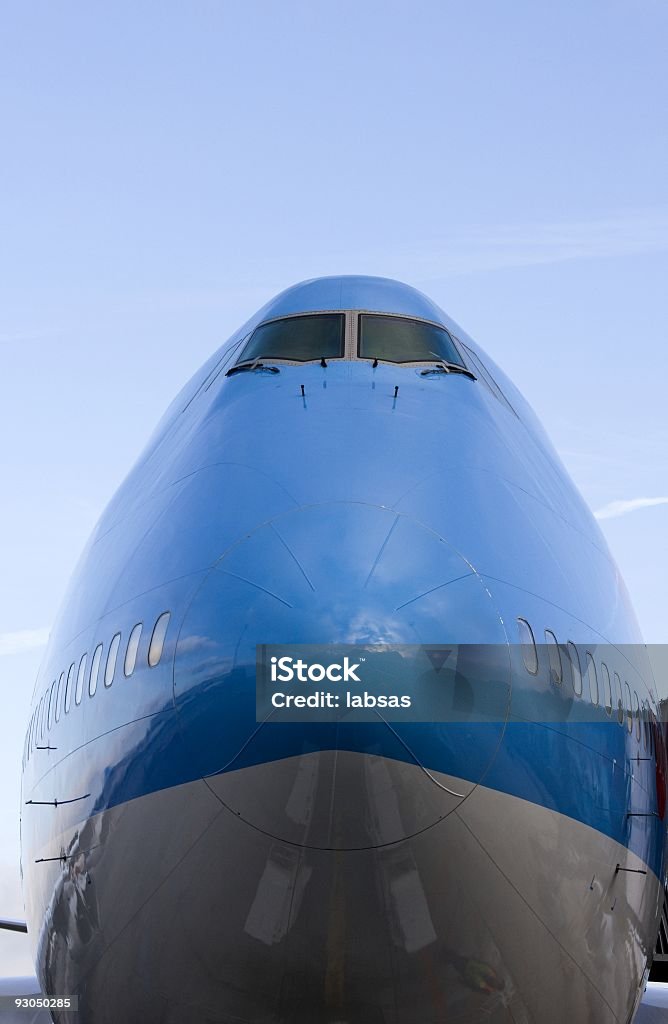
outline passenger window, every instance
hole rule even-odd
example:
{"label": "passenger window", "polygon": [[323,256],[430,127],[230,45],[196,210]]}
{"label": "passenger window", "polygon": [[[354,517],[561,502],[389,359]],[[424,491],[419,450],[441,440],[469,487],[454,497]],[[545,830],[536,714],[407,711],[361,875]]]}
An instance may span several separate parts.
{"label": "passenger window", "polygon": [[643,702],[643,727],[644,747],[647,752],[650,748],[649,729],[649,708],[647,702]]}
{"label": "passenger window", "polygon": [[64,672],[61,672],[58,681],[58,686],[56,698],[55,715],[55,721],[58,722],[60,718],[63,694]]}
{"label": "passenger window", "polygon": [[36,731],[37,743],[41,743],[42,729],[42,714],[44,699],[43,695],[39,703],[38,707],[37,718],[37,726]]}
{"label": "passenger window", "polygon": [[281,359],[298,362],[344,357],[345,314],[336,313],[290,317],[268,322],[259,326],[253,333],[249,341],[240,354],[237,364],[260,359]]}
{"label": "passenger window", "polygon": [[87,653],[84,653],[80,661],[78,670],[75,697],[75,702],[78,706],[81,702],[83,691],[83,685],[87,660]]}
{"label": "passenger window", "polygon": [[538,668],[538,660],[535,642],[531,627],[527,620],[521,618],[517,619],[519,638],[522,651],[522,655],[525,667],[528,672],[533,675],[537,674]]}
{"label": "passenger window", "polygon": [[638,691],[634,691],[633,700],[634,698],[634,716],[636,727],[636,737],[639,743],[641,737],[641,728],[640,713],[639,698],[637,692]]}
{"label": "passenger window", "polygon": [[117,632],[112,639],[108,653],[105,671],[104,682],[106,687],[110,687],[113,681],[115,670],[118,651],[121,638],[121,634]]}
{"label": "passenger window", "polygon": [[627,725],[628,733],[632,733],[633,729],[632,706],[632,701],[630,687],[627,681],[625,684],[626,703]]}
{"label": "passenger window", "polygon": [[359,316],[359,333],[358,354],[361,359],[375,359],[397,363],[416,362],[446,362],[464,366],[463,361],[448,331],[438,325],[397,316],[369,315],[363,314]]}
{"label": "passenger window", "polygon": [[603,684],[604,698],[604,704],[606,712],[609,716],[612,713],[613,701],[611,684],[609,671],[607,666],[603,661],[601,664],[601,672]]}
{"label": "passenger window", "polygon": [[94,652],[92,662],[88,688],[90,697],[94,696],[97,688],[98,678],[103,645],[99,643]]}
{"label": "passenger window", "polygon": [[617,717],[619,724],[623,725],[624,719],[624,715],[623,698],[621,682],[619,675],[615,670],[614,674],[615,696],[617,711]]}
{"label": "passenger window", "polygon": [[580,662],[576,645],[569,641],[567,646],[572,672],[572,679],[573,689],[577,697],[582,696],[583,689]]}
{"label": "passenger window", "polygon": [[56,685],[56,679],[52,683],[50,690],[48,714],[48,729],[51,729],[53,722],[53,717],[55,709]]}
{"label": "passenger window", "polygon": [[591,654],[586,651],[587,672],[589,683],[590,699],[592,704],[597,705],[599,704],[599,687],[595,664]]}
{"label": "passenger window", "polygon": [[150,667],[156,667],[161,658],[163,650],[166,633],[170,618],[170,612],[168,611],[160,615],[155,624],[151,638],[148,655],[148,663]]}
{"label": "passenger window", "polygon": [[545,637],[549,660],[551,682],[557,685],[562,684],[563,674],[560,651],[556,636],[549,630],[545,630]]}
{"label": "passenger window", "polygon": [[66,714],[69,712],[71,704],[73,686],[75,665],[73,662],[68,671],[65,693],[65,704],[64,708]]}
{"label": "passenger window", "polygon": [[142,628],[142,624],[138,623],[133,628],[129,638],[124,663],[124,673],[127,678],[133,673],[136,663],[139,644]]}

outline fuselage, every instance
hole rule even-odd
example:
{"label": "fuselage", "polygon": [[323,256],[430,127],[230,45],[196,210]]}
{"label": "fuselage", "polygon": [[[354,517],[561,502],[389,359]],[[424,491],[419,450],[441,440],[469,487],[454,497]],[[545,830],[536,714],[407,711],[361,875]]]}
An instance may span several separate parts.
{"label": "fuselage", "polygon": [[[398,1024],[489,1020],[629,1022],[656,936],[663,877],[664,754],[646,655],[622,580],[596,524],[520,393],[470,338],[424,295],[394,281],[352,277],[309,281],[278,295],[216,352],[172,404],[138,462],[102,517],[77,567],[36,685],[24,754],[22,828],[24,890],[37,970],[46,992],[79,994],[82,1022],[137,1021]],[[501,700],[493,717],[472,713],[456,722],[281,723],[256,720],[255,668],[257,644],[488,645],[500,654]],[[292,352],[265,349],[271,334],[298,339]],[[411,343],[408,362],[379,343]],[[322,356],[308,347],[320,330]]]}

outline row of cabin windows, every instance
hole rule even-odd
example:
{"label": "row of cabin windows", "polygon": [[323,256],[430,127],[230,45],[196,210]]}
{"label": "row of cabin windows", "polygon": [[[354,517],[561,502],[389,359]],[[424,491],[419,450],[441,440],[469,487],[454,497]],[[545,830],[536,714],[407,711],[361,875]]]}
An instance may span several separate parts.
{"label": "row of cabin windows", "polygon": [[[629,733],[633,733],[635,724],[636,739],[643,741],[645,749],[655,753],[653,727],[657,722],[648,701],[640,701],[636,690],[632,695],[629,683],[625,681],[623,687],[619,673],[613,669],[612,676],[606,662],[600,660],[598,669],[592,653],[585,651],[585,674],[587,678],[590,703],[597,706],[603,704],[606,714],[611,718],[614,710],[619,724],[623,726],[625,721]],[[581,659],[576,645],[569,640],[565,645],[560,645],[553,631],[545,628],[544,633],[548,657],[551,683],[560,687],[568,674],[576,697],[583,697],[583,676]],[[518,630],[525,669],[535,676],[539,670],[538,653],[532,628],[527,620],[518,617]]]}
{"label": "row of cabin windows", "polygon": [[[92,698],[96,693],[101,674],[106,688],[111,686],[115,676],[122,633],[117,632],[109,644],[102,674],[104,645],[100,642],[94,650],[88,674],[88,654],[84,652],[78,663],[72,662],[67,672],[61,672],[57,680],[53,681],[42,697],[32,717],[26,737],[25,752],[26,759],[62,715],[69,713],[73,702],[77,705],[81,704],[87,680],[88,695]],[[159,616],[153,628],[147,656],[148,666],[152,668],[159,664],[162,654],[171,612],[165,611]],[[123,660],[123,670],[125,677],[130,677],[136,668],[143,623],[137,623],[130,632]]]}

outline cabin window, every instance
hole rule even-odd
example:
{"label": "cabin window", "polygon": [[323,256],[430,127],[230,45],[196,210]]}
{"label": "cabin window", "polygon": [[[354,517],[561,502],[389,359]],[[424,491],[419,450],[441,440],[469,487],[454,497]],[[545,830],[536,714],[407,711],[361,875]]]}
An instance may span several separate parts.
{"label": "cabin window", "polygon": [[90,697],[94,696],[96,692],[100,665],[103,648],[103,644],[98,644],[94,652],[92,662],[88,688]]}
{"label": "cabin window", "polygon": [[83,686],[87,661],[87,653],[84,653],[80,661],[77,677],[75,696],[75,702],[78,706],[81,702],[83,691]]}
{"label": "cabin window", "polygon": [[139,623],[133,627],[129,638],[124,661],[124,673],[127,678],[133,673],[136,663],[139,644],[143,624]]}
{"label": "cabin window", "polygon": [[345,322],[345,315],[338,313],[289,317],[268,322],[257,327],[247,344],[241,352],[237,364],[261,359],[285,360],[303,362],[325,359],[342,358],[344,354]]}
{"label": "cabin window", "polygon": [[577,649],[574,643],[568,641],[567,647],[569,658],[571,665],[573,690],[576,696],[582,696],[583,688],[580,661]]}
{"label": "cabin window", "polygon": [[561,685],[563,677],[563,673],[560,650],[555,634],[549,630],[544,630],[547,647],[550,671],[550,678],[552,683],[556,685]]}
{"label": "cabin window", "polygon": [[633,722],[632,701],[630,688],[629,684],[625,680],[626,709],[627,723],[627,729],[629,733],[633,733]]}
{"label": "cabin window", "polygon": [[445,362],[464,366],[462,358],[451,336],[445,328],[426,322],[395,316],[370,315],[362,314],[359,318],[358,356],[363,359],[375,359],[397,363],[416,362]]}
{"label": "cabin window", "polygon": [[603,683],[604,699],[604,704],[606,712],[609,716],[612,714],[613,701],[610,674],[606,663],[602,662],[601,665],[601,674]]}
{"label": "cabin window", "polygon": [[618,723],[623,725],[624,719],[624,713],[622,687],[620,678],[618,673],[615,670],[614,675],[614,692]]}
{"label": "cabin window", "polygon": [[530,625],[527,620],[518,617],[517,621],[519,638],[522,651],[522,655],[525,667],[528,672],[533,675],[537,674],[538,668],[538,657],[533,633]]}
{"label": "cabin window", "polygon": [[170,618],[170,612],[168,611],[161,614],[158,618],[154,627],[149,647],[148,658],[148,663],[150,667],[156,667],[161,658],[166,634]]}
{"label": "cabin window", "polygon": [[49,721],[51,708],[51,704],[52,692],[50,686],[46,693],[45,702],[44,729],[45,733],[48,733],[49,725]]}
{"label": "cabin window", "polygon": [[647,752],[650,748],[649,729],[649,706],[645,700],[643,703],[643,739],[644,747]]}
{"label": "cabin window", "polygon": [[65,697],[64,706],[65,714],[69,712],[71,704],[74,677],[75,663],[72,663],[68,671],[65,692]]}
{"label": "cabin window", "polygon": [[599,705],[599,687],[596,668],[592,655],[588,652],[586,652],[587,673],[589,685],[589,690],[591,703],[595,705]]}
{"label": "cabin window", "polygon": [[58,686],[56,698],[55,715],[55,721],[58,722],[60,718],[63,694],[64,672],[61,672],[58,681]]}
{"label": "cabin window", "polygon": [[55,709],[56,689],[57,682],[55,679],[51,686],[49,699],[48,720],[48,729],[50,730],[52,726]]}
{"label": "cabin window", "polygon": [[122,634],[118,633],[113,637],[109,648],[105,670],[104,681],[106,687],[110,687],[113,682],[115,671],[118,651]]}
{"label": "cabin window", "polygon": [[42,715],[44,699],[43,695],[39,702],[37,716],[36,738],[36,742],[40,744],[42,732]]}
{"label": "cabin window", "polygon": [[636,728],[636,738],[640,743],[641,735],[640,706],[637,691],[634,691],[633,697],[634,703],[634,716]]}

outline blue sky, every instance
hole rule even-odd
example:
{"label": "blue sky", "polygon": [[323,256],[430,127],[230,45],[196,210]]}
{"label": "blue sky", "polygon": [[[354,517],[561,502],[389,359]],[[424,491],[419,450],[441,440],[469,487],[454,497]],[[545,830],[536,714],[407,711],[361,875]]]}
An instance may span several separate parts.
{"label": "blue sky", "polygon": [[[43,641],[83,542],[166,405],[188,376],[261,302],[296,280],[327,273],[369,273],[397,277],[425,290],[473,335],[526,393],[591,507],[608,516],[600,521],[628,584],[647,641],[666,643],[668,492],[668,301],[668,74],[665,56],[668,10],[663,0],[590,0],[577,6],[530,2],[347,2],[118,2],[106,5],[36,0],[4,5],[0,19],[0,468],[0,688],[3,740],[0,757],[0,913],[22,913],[18,882],[18,770],[30,696]],[[6,970],[30,970],[21,939],[0,938],[0,961]]]}

